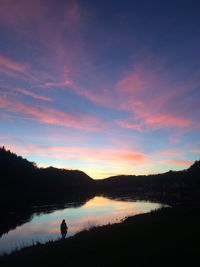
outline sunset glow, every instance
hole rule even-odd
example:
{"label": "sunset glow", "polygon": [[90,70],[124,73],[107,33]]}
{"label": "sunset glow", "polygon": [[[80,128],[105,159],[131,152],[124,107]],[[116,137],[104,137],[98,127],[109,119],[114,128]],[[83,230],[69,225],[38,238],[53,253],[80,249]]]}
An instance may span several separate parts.
{"label": "sunset glow", "polygon": [[[42,167],[53,166],[61,168],[82,170],[95,179],[99,179],[118,174],[145,174],[184,169],[200,158],[200,34],[199,30],[200,19],[197,1],[157,1],[152,6],[150,1],[87,1],[81,0],[59,1],[37,0],[32,1],[22,0],[0,0],[0,144]],[[52,225],[52,233],[56,229]]]}

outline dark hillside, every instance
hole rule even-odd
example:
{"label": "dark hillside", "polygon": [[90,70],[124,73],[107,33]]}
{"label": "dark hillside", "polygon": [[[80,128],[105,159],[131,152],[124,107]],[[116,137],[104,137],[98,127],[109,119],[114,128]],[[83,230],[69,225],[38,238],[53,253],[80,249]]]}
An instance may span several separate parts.
{"label": "dark hillside", "polygon": [[29,220],[35,209],[34,206],[36,206],[38,212],[45,206],[45,210],[48,211],[49,205],[54,207],[56,209],[61,209],[65,207],[65,203],[70,202],[85,203],[93,194],[95,181],[83,172],[76,170],[69,170],[59,169],[51,167],[47,168],[38,168],[35,163],[33,163],[7,150],[4,147],[0,149],[0,198],[1,218],[3,218],[0,225],[0,236],[4,233]]}
{"label": "dark hillside", "polygon": [[98,181],[98,186],[100,191],[109,193],[122,194],[130,194],[136,196],[136,198],[161,200],[162,201],[166,201],[172,204],[176,202],[183,201],[200,201],[200,161],[196,161],[194,164],[187,169],[182,171],[170,171],[165,173],[154,175],[150,175],[146,176],[124,175],[111,177]]}
{"label": "dark hillside", "polygon": [[71,196],[90,192],[94,184],[94,180],[83,172],[76,170],[72,170],[58,169],[53,167],[43,168],[38,168],[35,163],[33,163],[7,150],[4,147],[0,149],[0,197],[1,203],[3,203],[5,208],[11,205],[15,205],[18,203],[23,203],[23,205],[30,204],[53,201],[56,202],[60,199],[64,199],[67,200]]}
{"label": "dark hillside", "polygon": [[166,202],[172,204],[180,202],[200,202],[200,161],[196,161],[192,166],[185,170],[181,171],[170,171],[162,174],[142,176],[128,175],[124,175],[111,177],[101,180],[94,180],[84,173],[78,170],[70,170],[58,169],[53,167],[43,168],[39,168],[33,163],[9,151],[4,148],[0,148],[0,200],[4,207],[12,205],[14,200],[14,204],[21,203],[25,204],[46,203],[64,201],[86,195],[101,194],[115,195],[115,196],[128,194],[138,199],[145,199]]}

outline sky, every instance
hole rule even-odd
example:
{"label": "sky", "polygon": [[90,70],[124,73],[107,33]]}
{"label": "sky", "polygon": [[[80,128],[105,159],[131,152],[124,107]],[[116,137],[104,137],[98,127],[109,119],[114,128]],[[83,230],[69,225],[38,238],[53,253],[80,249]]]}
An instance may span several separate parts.
{"label": "sky", "polygon": [[199,12],[200,4],[199,0],[171,0],[165,1],[147,0],[118,1],[92,0],[0,0],[0,145],[34,162],[40,167],[54,166],[60,168],[82,170],[95,179],[99,179],[120,174],[151,174],[186,169],[196,160],[200,159],[200,20]]}

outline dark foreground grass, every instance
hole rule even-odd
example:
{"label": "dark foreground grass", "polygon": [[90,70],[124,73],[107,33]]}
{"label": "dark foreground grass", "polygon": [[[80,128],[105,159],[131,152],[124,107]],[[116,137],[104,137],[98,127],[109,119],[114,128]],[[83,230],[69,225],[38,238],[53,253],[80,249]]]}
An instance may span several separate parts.
{"label": "dark foreground grass", "polygon": [[62,241],[50,242],[44,245],[39,245],[23,249],[20,251],[0,258],[0,266],[24,266],[28,267],[35,266],[101,266],[157,266],[161,267],[184,266],[200,266],[200,213],[198,208],[169,208],[150,213],[131,217],[121,223],[117,224],[94,228],[88,231],[81,232],[75,236]]}

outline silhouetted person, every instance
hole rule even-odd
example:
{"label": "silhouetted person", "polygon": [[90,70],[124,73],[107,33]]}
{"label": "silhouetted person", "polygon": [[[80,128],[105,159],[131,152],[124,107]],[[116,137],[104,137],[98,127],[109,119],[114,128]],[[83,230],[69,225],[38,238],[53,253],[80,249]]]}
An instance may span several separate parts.
{"label": "silhouetted person", "polygon": [[63,240],[66,236],[68,227],[65,221],[66,220],[63,220],[60,226],[60,229]]}

